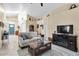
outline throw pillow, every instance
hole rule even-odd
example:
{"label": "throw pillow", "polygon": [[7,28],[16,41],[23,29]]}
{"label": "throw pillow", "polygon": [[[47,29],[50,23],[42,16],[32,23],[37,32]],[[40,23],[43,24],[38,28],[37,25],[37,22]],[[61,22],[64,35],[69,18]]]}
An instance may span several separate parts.
{"label": "throw pillow", "polygon": [[20,35],[23,39],[24,40],[28,39],[27,35],[23,34]]}

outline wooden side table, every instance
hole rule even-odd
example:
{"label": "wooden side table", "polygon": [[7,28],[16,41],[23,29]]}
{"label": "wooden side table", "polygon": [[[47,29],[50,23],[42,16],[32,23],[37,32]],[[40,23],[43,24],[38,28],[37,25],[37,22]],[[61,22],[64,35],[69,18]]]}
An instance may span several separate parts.
{"label": "wooden side table", "polygon": [[33,44],[28,47],[28,52],[33,56],[37,56],[45,52],[46,52],[46,51],[51,49],[51,42],[49,42],[51,41],[47,42],[42,45],[38,46],[37,44]]}

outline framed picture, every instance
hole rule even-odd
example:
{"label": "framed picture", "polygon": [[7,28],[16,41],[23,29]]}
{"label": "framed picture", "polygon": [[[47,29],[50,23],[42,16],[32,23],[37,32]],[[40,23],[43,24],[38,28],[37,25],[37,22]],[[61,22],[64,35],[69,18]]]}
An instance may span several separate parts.
{"label": "framed picture", "polygon": [[39,28],[39,24],[37,24],[37,28]]}
{"label": "framed picture", "polygon": [[43,30],[44,26],[42,25],[39,26],[42,27]]}

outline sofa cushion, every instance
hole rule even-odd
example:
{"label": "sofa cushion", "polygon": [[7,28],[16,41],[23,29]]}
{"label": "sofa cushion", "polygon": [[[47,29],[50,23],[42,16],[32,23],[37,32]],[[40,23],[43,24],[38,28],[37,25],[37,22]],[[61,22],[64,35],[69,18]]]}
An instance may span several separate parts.
{"label": "sofa cushion", "polygon": [[30,33],[27,33],[26,35],[28,38],[29,39],[33,38],[32,37]]}
{"label": "sofa cushion", "polygon": [[25,34],[21,34],[21,37],[24,39],[22,40],[26,40],[29,39],[27,35]]}
{"label": "sofa cushion", "polygon": [[32,38],[37,36],[37,32],[29,32],[29,36]]}

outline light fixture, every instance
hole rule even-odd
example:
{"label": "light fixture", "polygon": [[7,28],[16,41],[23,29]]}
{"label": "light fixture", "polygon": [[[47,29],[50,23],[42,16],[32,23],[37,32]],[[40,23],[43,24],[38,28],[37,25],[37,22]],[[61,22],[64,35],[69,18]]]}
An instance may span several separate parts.
{"label": "light fixture", "polygon": [[43,3],[40,3],[42,8],[43,4]]}

